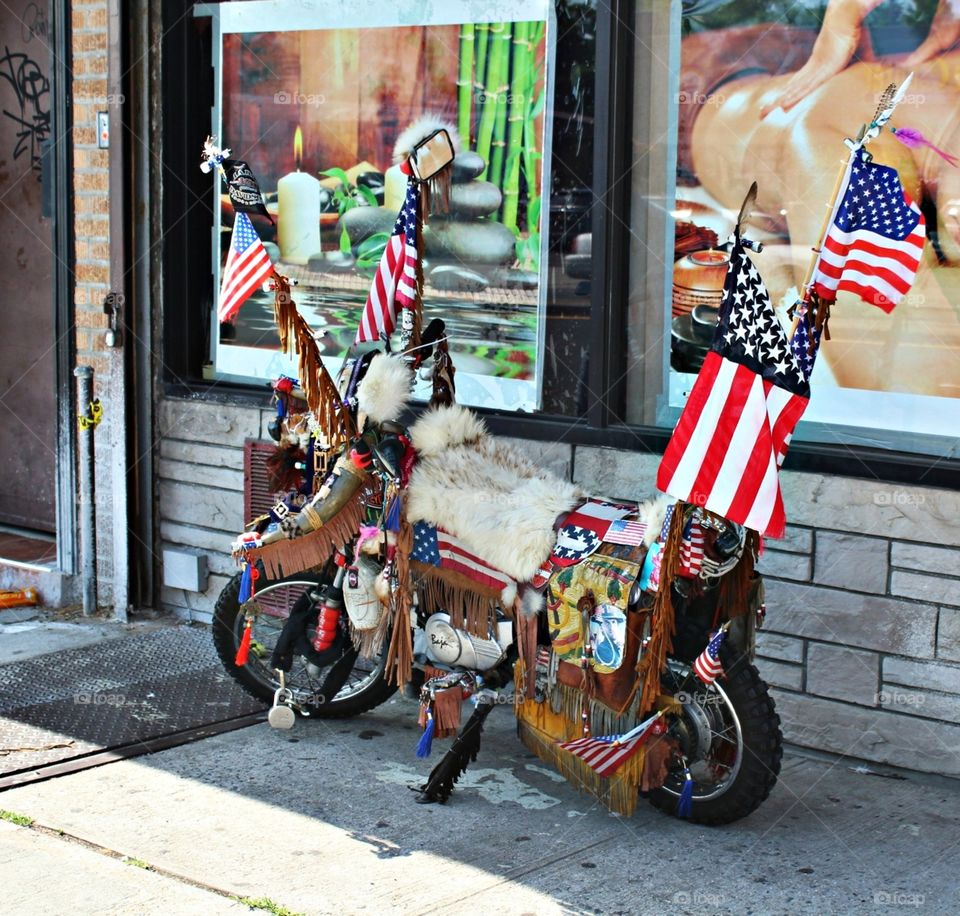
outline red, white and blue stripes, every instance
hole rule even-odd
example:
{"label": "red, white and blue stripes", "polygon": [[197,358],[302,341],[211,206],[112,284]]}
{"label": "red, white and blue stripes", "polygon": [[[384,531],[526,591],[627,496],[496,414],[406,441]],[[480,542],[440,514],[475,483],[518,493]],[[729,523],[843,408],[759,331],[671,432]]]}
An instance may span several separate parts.
{"label": "red, white and blue stripes", "polygon": [[270,258],[246,213],[238,212],[235,217],[231,243],[223,273],[218,310],[218,318],[221,323],[231,321],[247,298],[274,274]]}
{"label": "red, white and blue stripes", "polygon": [[559,746],[580,758],[602,777],[610,777],[626,762],[637,753],[650,735],[663,733],[667,730],[661,720],[663,713],[658,712],[624,735],[599,737],[587,736],[567,742],[560,742]]}
{"label": "red, white and blue stripes", "polygon": [[396,326],[398,309],[411,308],[416,300],[416,268],[418,256],[417,243],[417,214],[419,206],[419,185],[412,179],[408,184],[404,205],[398,214],[391,237],[387,243],[369,293],[354,342],[358,343],[379,341],[382,335],[389,338]]}
{"label": "red, white and blue stripes", "polygon": [[723,672],[723,668],[719,658],[719,650],[726,633],[726,629],[720,629],[713,635],[705,649],[695,661],[693,666],[694,674],[706,685],[712,684]]}
{"label": "red, white and blue stripes", "polygon": [[861,148],[853,157],[838,199],[833,219],[823,244],[813,277],[814,289],[824,301],[834,301],[838,291],[851,291],[865,301],[889,313],[909,290],[915,278],[925,242],[925,220],[919,209],[905,192],[895,169],[873,163],[865,151]]}

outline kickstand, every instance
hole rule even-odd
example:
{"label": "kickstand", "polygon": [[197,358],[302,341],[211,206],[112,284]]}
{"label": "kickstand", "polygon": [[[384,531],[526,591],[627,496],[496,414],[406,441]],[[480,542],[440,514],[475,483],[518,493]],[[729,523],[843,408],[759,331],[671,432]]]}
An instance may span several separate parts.
{"label": "kickstand", "polygon": [[486,696],[480,695],[475,710],[440,762],[432,771],[427,782],[417,790],[416,802],[423,804],[434,803],[445,803],[449,798],[458,779],[465,773],[470,762],[476,761],[480,747],[480,740],[483,724],[496,702],[495,695]]}

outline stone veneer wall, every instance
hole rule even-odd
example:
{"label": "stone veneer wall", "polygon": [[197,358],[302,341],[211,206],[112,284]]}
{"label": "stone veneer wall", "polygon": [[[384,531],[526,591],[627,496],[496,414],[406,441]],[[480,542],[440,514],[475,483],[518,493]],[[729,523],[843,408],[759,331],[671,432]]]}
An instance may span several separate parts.
{"label": "stone veneer wall", "polygon": [[[787,472],[783,474],[784,497],[791,522],[786,539],[769,542],[760,566],[767,581],[767,621],[758,638],[758,668],[772,686],[787,740],[802,746],[901,767],[960,777],[960,524],[960,493],[860,479]],[[163,544],[206,551],[211,574],[204,594],[162,589],[163,606],[190,619],[209,621],[218,592],[235,569],[227,552],[232,538],[242,527],[243,440],[263,433],[274,412],[222,404],[166,399],[160,406],[160,536]],[[531,457],[592,493],[635,499],[651,494],[658,456],[589,447],[523,441]]]}

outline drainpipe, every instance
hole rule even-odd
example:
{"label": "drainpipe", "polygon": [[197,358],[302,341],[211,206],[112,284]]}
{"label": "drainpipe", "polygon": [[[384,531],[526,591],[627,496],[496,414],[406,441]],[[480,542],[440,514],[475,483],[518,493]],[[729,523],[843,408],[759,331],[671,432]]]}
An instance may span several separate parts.
{"label": "drainpipe", "polygon": [[83,615],[90,616],[97,610],[96,585],[96,550],[94,484],[94,447],[93,438],[95,427],[95,419],[91,411],[92,404],[93,370],[91,366],[77,366],[74,371],[77,381],[77,398],[80,427],[78,432],[81,546],[81,562],[83,582]]}

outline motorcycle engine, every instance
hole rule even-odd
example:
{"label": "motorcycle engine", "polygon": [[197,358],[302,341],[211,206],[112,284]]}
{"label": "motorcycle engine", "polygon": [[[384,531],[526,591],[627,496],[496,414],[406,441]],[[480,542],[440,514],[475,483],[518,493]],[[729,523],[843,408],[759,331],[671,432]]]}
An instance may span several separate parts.
{"label": "motorcycle engine", "polygon": [[437,612],[430,616],[424,627],[426,642],[426,654],[431,661],[450,667],[461,667],[477,671],[485,671],[497,665],[506,653],[494,638],[481,639],[452,626],[449,615],[443,612]]}

